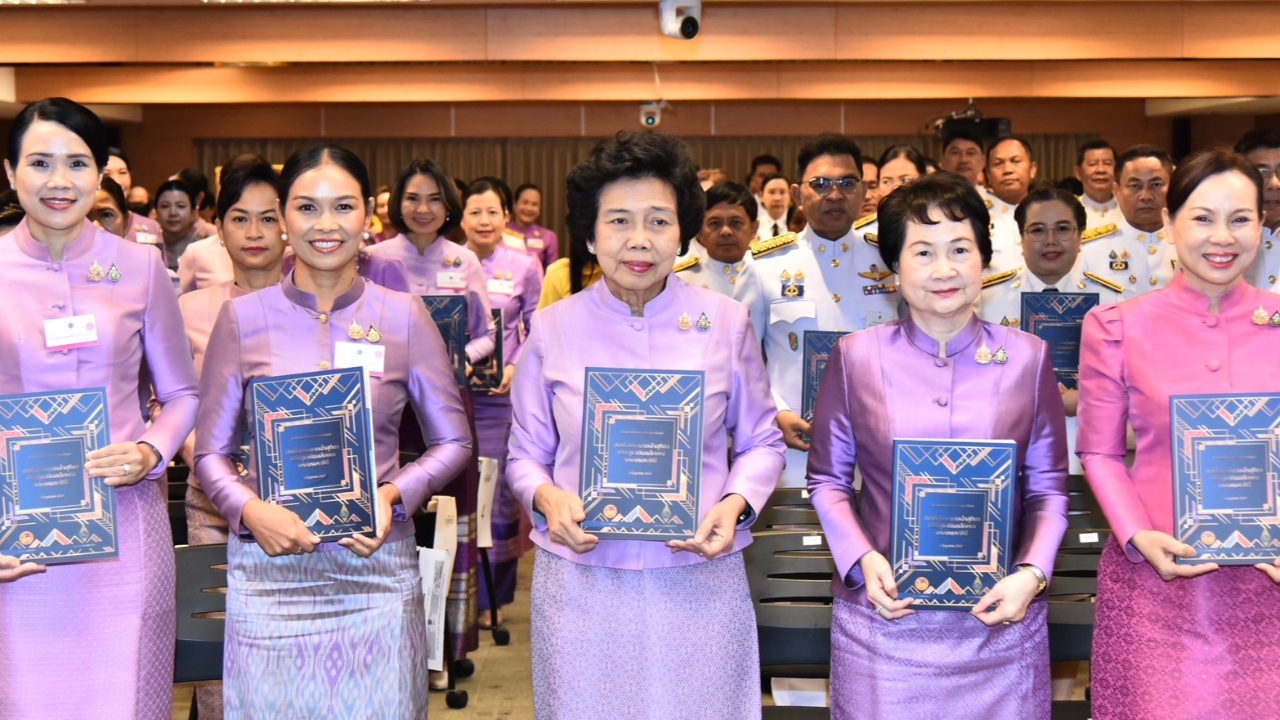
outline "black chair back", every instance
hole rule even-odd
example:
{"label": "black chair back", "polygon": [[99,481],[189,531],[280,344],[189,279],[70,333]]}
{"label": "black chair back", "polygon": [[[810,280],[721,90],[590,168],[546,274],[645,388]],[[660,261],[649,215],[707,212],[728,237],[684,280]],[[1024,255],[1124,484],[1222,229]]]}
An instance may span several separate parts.
{"label": "black chair back", "polygon": [[818,516],[809,499],[807,490],[800,488],[778,488],[760,511],[753,527],[753,532],[775,530],[797,530],[820,529],[820,523]]}
{"label": "black chair back", "polygon": [[175,547],[176,573],[177,641],[175,655],[175,683],[217,680],[222,679],[227,577],[227,545]]}

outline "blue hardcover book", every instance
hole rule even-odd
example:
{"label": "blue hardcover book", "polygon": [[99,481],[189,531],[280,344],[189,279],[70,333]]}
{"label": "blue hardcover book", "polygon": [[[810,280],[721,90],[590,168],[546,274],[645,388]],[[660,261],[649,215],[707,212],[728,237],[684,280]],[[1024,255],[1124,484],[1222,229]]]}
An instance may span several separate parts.
{"label": "blue hardcover book", "polygon": [[1051,362],[1060,383],[1071,390],[1078,387],[1080,348],[1083,321],[1087,313],[1099,304],[1099,295],[1095,293],[1042,293],[1024,292],[1021,296],[1022,329],[1046,341],[1050,348]]}
{"label": "blue hardcover book", "polygon": [[895,469],[891,545],[891,561],[900,596],[915,598],[913,608],[967,610],[1009,572],[1013,504],[1017,466],[1017,447],[1014,441],[895,439],[894,444]]}
{"label": "blue hardcover book", "polygon": [[1211,562],[1226,565],[1247,565],[1273,562],[1280,554],[1280,482],[1280,394],[1224,395],[1178,395],[1170,397],[1174,481],[1175,537],[1198,551],[1195,558],[1176,561],[1191,564]]}
{"label": "blue hardcover book", "polygon": [[494,336],[495,344],[493,353],[488,357],[474,365],[470,381],[471,389],[487,393],[501,385],[505,370],[504,325],[504,317],[502,309],[492,309],[492,313],[495,330]]}
{"label": "blue hardcover book", "polygon": [[255,379],[250,384],[254,429],[253,454],[257,472],[259,498],[293,510],[322,541],[331,542],[356,534],[374,535],[377,525],[376,480],[371,407],[368,398],[368,376],[364,368],[348,368]]}
{"label": "blue hardcover book", "polygon": [[103,478],[90,478],[85,468],[87,453],[110,444],[110,425],[105,388],[61,392],[0,396],[0,554],[47,565],[118,557],[115,489],[106,485]]}
{"label": "blue hardcover book", "polygon": [[468,385],[466,370],[467,359],[466,348],[469,338],[467,297],[460,295],[443,295],[421,296],[443,338],[450,361],[454,370],[455,379],[460,389],[466,389]]}
{"label": "blue hardcover book", "polygon": [[700,371],[642,371],[626,369],[586,368],[580,489],[586,516],[583,529],[602,538],[663,541],[692,538],[698,526],[704,416],[704,373]]}
{"label": "blue hardcover book", "polygon": [[850,333],[827,331],[805,331],[803,342],[802,389],[802,417],[807,422],[812,423],[819,390],[825,375],[827,363],[831,352],[841,339]]}

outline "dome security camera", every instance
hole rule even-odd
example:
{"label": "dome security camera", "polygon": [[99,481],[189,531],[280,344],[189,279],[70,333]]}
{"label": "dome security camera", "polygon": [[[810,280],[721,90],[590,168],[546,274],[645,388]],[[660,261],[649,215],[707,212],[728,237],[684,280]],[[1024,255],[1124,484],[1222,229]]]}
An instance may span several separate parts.
{"label": "dome security camera", "polygon": [[640,104],[640,122],[643,127],[648,128],[655,128],[659,126],[662,120],[662,112],[666,104],[663,102],[649,102]]}
{"label": "dome security camera", "polygon": [[701,0],[659,0],[660,25],[663,35],[676,39],[691,40],[697,37],[701,28],[701,17],[702,11]]}

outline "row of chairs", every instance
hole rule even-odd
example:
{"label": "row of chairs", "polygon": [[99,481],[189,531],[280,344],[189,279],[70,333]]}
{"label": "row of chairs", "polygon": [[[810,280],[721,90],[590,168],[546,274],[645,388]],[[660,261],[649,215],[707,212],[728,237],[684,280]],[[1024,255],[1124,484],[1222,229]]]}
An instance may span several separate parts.
{"label": "row of chairs", "polygon": [[[778,489],[759,515],[753,530],[753,543],[743,553],[756,614],[763,683],[768,683],[773,677],[829,678],[831,652],[830,637],[833,598],[829,587],[835,564],[807,492],[798,488]],[[1111,534],[1098,504],[1081,477],[1072,477],[1069,484],[1068,531],[1055,562],[1055,574],[1048,591],[1050,656],[1053,662],[1086,661],[1091,659],[1098,560]],[[817,720],[831,717],[829,708],[801,707],[765,707],[764,720]],[[1054,701],[1053,720],[1085,720],[1092,715],[1087,701]]]}

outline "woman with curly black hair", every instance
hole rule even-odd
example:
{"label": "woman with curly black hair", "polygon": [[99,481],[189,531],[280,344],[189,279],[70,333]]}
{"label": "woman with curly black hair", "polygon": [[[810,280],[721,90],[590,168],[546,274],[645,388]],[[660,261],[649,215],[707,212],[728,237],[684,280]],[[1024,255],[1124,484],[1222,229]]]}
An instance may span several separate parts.
{"label": "woman with curly black hair", "polygon": [[[673,263],[701,228],[706,203],[691,158],[682,142],[660,133],[623,133],[597,147],[568,177],[568,223],[572,241],[585,245],[598,261],[604,280],[535,314],[513,385],[513,425],[507,474],[513,492],[534,519],[533,542],[538,546],[531,597],[535,715],[540,719],[598,717],[604,707],[616,718],[759,718],[761,707],[755,622],[740,549],[751,542],[749,526],[777,483],[783,466],[781,438],[758,343],[744,307],[726,297],[682,282],[672,274]],[[701,463],[686,470],[700,479],[696,520],[686,538],[663,542],[602,538],[585,532],[581,524],[589,519],[579,492],[579,469],[586,442],[583,423],[586,369],[636,370],[635,394],[652,374],[702,372],[702,415],[686,424],[686,436],[701,437]],[[734,439],[730,467],[729,433]]]}

